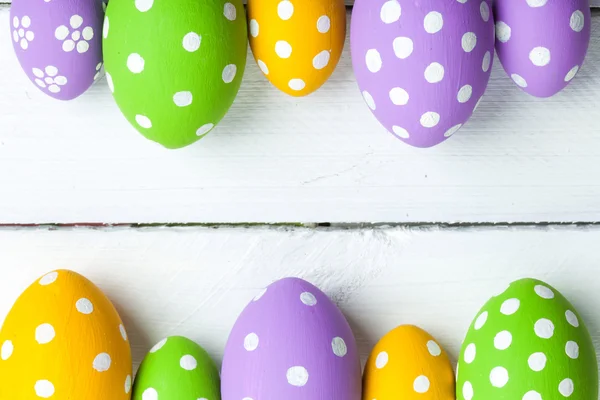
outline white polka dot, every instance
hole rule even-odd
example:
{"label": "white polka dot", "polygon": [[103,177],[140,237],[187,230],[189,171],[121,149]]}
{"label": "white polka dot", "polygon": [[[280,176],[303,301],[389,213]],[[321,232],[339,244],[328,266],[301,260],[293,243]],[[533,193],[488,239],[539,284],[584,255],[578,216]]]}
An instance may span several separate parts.
{"label": "white polka dot", "polygon": [[330,59],[330,55],[329,51],[325,50],[323,50],[323,51],[317,54],[313,59],[313,67],[318,70],[320,70],[324,68],[328,65]]}
{"label": "white polka dot", "polygon": [[429,340],[427,343],[427,347],[429,352],[432,356],[439,356],[441,353],[441,349],[439,345],[434,341],[433,340]]}
{"label": "white polka dot", "polygon": [[389,93],[389,96],[393,104],[398,105],[405,105],[408,103],[409,99],[409,94],[404,89],[398,87],[392,88]]}
{"label": "white polka dot", "polygon": [[100,372],[104,372],[110,369],[111,363],[111,358],[109,354],[105,353],[99,353],[95,358],[93,362],[93,367],[96,371]]}
{"label": "white polka dot", "polygon": [[491,64],[491,55],[490,51],[487,51],[484,56],[482,63],[482,68],[483,72],[488,72],[489,69]]}
{"label": "white polka dot", "polygon": [[542,47],[534,47],[529,54],[529,58],[532,63],[536,66],[541,67],[545,66],[549,64],[551,59],[551,55],[549,49]]}
{"label": "white polka dot", "polygon": [[430,381],[429,380],[426,376],[422,375],[420,375],[414,380],[413,384],[413,388],[416,393],[426,393],[429,389],[430,385]]}
{"label": "white polka dot", "polygon": [[473,90],[471,85],[464,85],[459,91],[457,95],[457,100],[461,103],[465,103],[469,101],[472,95]]}
{"label": "white polka dot", "polygon": [[267,288],[262,288],[253,299],[253,301],[257,301],[267,292]]}
{"label": "white polka dot", "polygon": [[167,342],[168,338],[165,338],[160,341],[151,348],[150,353],[154,353],[161,349]]}
{"label": "white polka dot", "polygon": [[112,92],[110,93],[114,93],[114,84],[111,76],[107,71],[105,74],[107,83],[110,91]]}
{"label": "white polka dot", "polygon": [[59,86],[58,86],[54,84],[53,84],[48,87],[49,92],[56,93],[60,92],[60,90]]}
{"label": "white polka dot", "polygon": [[88,315],[90,314],[94,311],[94,307],[90,300],[86,298],[80,298],[76,303],[76,308],[80,313]]}
{"label": "white polka dot", "polygon": [[537,392],[533,390],[532,390],[530,391],[529,391],[523,395],[522,400],[542,400],[542,399],[541,395]]}
{"label": "white polka dot", "polygon": [[300,387],[304,386],[308,382],[309,376],[308,372],[305,367],[299,366],[295,366],[288,369],[286,375],[288,383],[293,386]]}
{"label": "white polka dot", "polygon": [[127,375],[125,382],[124,389],[125,389],[125,393],[128,394],[131,390],[132,384],[132,380],[131,375]]}
{"label": "white polka dot", "polygon": [[92,39],[94,35],[93,29],[90,27],[85,27],[82,32],[82,38],[88,41]]}
{"label": "white polka dot", "polygon": [[292,53],[292,46],[286,41],[277,41],[275,47],[275,51],[277,55],[281,58],[282,58],[286,59],[290,57]]}
{"label": "white polka dot", "polygon": [[36,328],[35,335],[36,341],[40,344],[46,344],[52,341],[55,337],[55,331],[52,325],[48,324],[49,323],[45,323],[40,325]]}
{"label": "white polka dot", "polygon": [[[54,271],[49,273],[44,276],[39,280],[39,284],[44,286],[49,285],[55,282],[58,276],[58,272]],[[33,71],[34,75],[40,78],[44,77],[44,73],[40,70],[34,67]]]}
{"label": "white polka dot", "polygon": [[505,386],[509,379],[508,372],[504,367],[496,367],[491,370],[490,375],[490,381],[493,387],[501,388]]}
{"label": "white polka dot", "polygon": [[196,131],[196,135],[198,136],[202,136],[206,134],[214,128],[214,124],[212,123],[208,123],[203,125]]}
{"label": "white polka dot", "polygon": [[527,0],[527,4],[531,7],[537,8],[535,7],[540,7],[544,6],[547,2],[547,0]]}
{"label": "white polka dot", "polygon": [[147,388],[142,394],[142,400],[158,400],[158,392],[153,388]]}
{"label": "white polka dot", "polygon": [[28,41],[32,41],[33,40],[35,36],[34,32],[30,31],[27,31],[25,35],[25,37]]}
{"label": "white polka dot", "polygon": [[55,390],[53,385],[50,381],[46,380],[38,380],[35,384],[34,389],[37,396],[41,398],[49,398],[54,395]]}
{"label": "white polka dot", "polygon": [[531,354],[528,359],[528,364],[531,370],[538,372],[544,369],[547,361],[547,358],[543,352],[538,352]]}
{"label": "white polka dot", "polygon": [[180,367],[185,370],[190,371],[196,369],[197,365],[197,360],[191,355],[185,355],[181,357],[180,362]]}
{"label": "white polka dot", "polygon": [[328,16],[324,15],[317,20],[317,30],[321,33],[325,33],[329,32],[330,28],[330,19]]}
{"label": "white polka dot", "polygon": [[389,357],[387,352],[383,351],[378,354],[376,358],[375,363],[377,369],[381,369],[385,367],[389,361]]}
{"label": "white polka dot", "polygon": [[504,350],[511,346],[512,340],[512,336],[510,332],[505,330],[498,333],[494,338],[494,347],[499,350]]}
{"label": "white polka dot", "polygon": [[474,51],[472,50],[476,47],[477,41],[477,37],[475,33],[471,32],[466,32],[462,37],[461,43],[462,45],[463,50],[468,53]]}
{"label": "white polka dot", "polygon": [[443,17],[441,13],[433,11],[426,15],[424,22],[424,26],[427,33],[433,34],[439,32],[443,27]]}
{"label": "white polka dot", "polygon": [[188,91],[180,91],[182,92],[178,92],[173,95],[173,103],[179,107],[184,107],[188,106],[192,103],[193,99],[192,93]]}
{"label": "white polka dot", "polygon": [[148,129],[152,127],[152,123],[150,119],[146,116],[142,115],[136,115],[135,118],[136,121],[139,126],[143,128]]}
{"label": "white polka dot", "polygon": [[62,25],[55,29],[55,38],[62,41],[66,39],[69,33],[69,29],[66,26]]}
{"label": "white polka dot", "polygon": [[397,58],[402,59],[406,59],[412,54],[414,47],[413,41],[407,37],[396,37],[393,42],[393,46],[394,52]]}
{"label": "white polka dot", "polygon": [[468,381],[465,381],[462,388],[462,392],[464,400],[472,400],[473,396],[473,388],[472,384]]}
{"label": "white polka dot", "polygon": [[438,124],[440,120],[440,116],[438,113],[434,112],[427,112],[422,115],[420,119],[420,123],[423,127],[428,128],[432,128],[438,125]]}
{"label": "white polka dot", "polygon": [[569,310],[568,309],[565,313],[565,316],[569,324],[573,326],[574,327],[579,327],[579,322],[577,317],[573,311]]}
{"label": "white polka dot", "polygon": [[429,65],[426,69],[424,75],[427,82],[432,83],[437,83],[443,80],[445,72],[444,68],[440,63],[434,62]]}
{"label": "white polka dot", "polygon": [[[55,281],[58,274],[57,272],[50,272],[39,280],[40,285],[48,285],[54,282]],[[44,76],[44,72],[38,68],[33,68],[32,71],[35,76],[39,78],[43,78]]]}
{"label": "white polka dot", "polygon": [[564,79],[566,81],[564,82],[569,82],[575,77],[579,70],[579,66],[575,66],[568,72]]}
{"label": "white polka dot", "polygon": [[461,129],[463,125],[461,124],[457,124],[449,129],[444,133],[444,137],[449,137],[453,135]]}
{"label": "white polka dot", "polygon": [[331,346],[332,344],[332,349],[334,354],[339,357],[344,357],[347,353],[347,346],[344,340],[340,337],[335,337],[332,341]]}
{"label": "white polka dot", "polygon": [[14,16],[13,19],[13,26],[15,29],[19,27],[19,18],[16,16]]}
{"label": "white polka dot", "polygon": [[548,319],[542,318],[535,322],[534,330],[537,336],[544,339],[548,339],[552,337],[554,332],[554,326],[552,322]]}
{"label": "white polka dot", "polygon": [[490,11],[489,6],[486,1],[482,1],[482,2],[480,5],[480,13],[482,18],[484,22],[488,22],[490,18]]}
{"label": "white polka dot", "polygon": [[398,137],[404,139],[408,139],[410,135],[409,136],[409,132],[405,129],[401,127],[394,125],[392,128],[393,133]]}
{"label": "white polka dot", "polygon": [[542,298],[546,299],[550,299],[554,298],[554,292],[549,288],[543,285],[536,285],[534,289],[537,295]]}
{"label": "white polka dot", "polygon": [[562,380],[559,385],[559,391],[564,397],[568,397],[571,396],[574,391],[574,385],[573,381],[569,378],[565,378],[567,379]]}
{"label": "white polka dot", "polygon": [[486,311],[485,311],[479,315],[476,320],[474,324],[474,329],[477,330],[481,329],[483,327],[487,320],[488,316],[488,312]]}
{"label": "white polka dot", "polygon": [[256,19],[251,19],[249,26],[250,26],[250,33],[252,37],[256,37],[259,35],[259,31],[260,29],[259,24]]}
{"label": "white polka dot", "polygon": [[293,15],[294,11],[294,7],[290,0],[284,0],[279,3],[277,8],[278,16],[283,20],[289,20]]}
{"label": "white polka dot", "polygon": [[505,43],[509,41],[511,37],[511,33],[512,31],[511,27],[504,22],[502,21],[498,21],[495,26],[496,37],[500,42]]}
{"label": "white polka dot", "polygon": [[138,54],[137,53],[133,53],[128,56],[127,62],[127,66],[129,70],[133,73],[137,74],[142,72],[144,70],[145,62],[143,58]]}
{"label": "white polka dot", "polygon": [[465,363],[470,364],[473,362],[476,356],[476,346],[474,343],[470,343],[470,344],[466,346],[463,357]]}
{"label": "white polka dot", "polygon": [[302,292],[300,296],[300,301],[301,299],[302,303],[308,306],[313,306],[317,304],[317,300],[315,296],[312,293],[308,292]]}
{"label": "white polka dot", "polygon": [[63,84],[64,86],[67,82],[67,78],[63,76],[57,76],[54,80],[55,83],[62,86]]}
{"label": "white polka dot", "polygon": [[231,83],[235,78],[237,71],[237,66],[234,64],[230,64],[226,66],[225,67],[222,72],[222,79],[224,83]]}
{"label": "white polka dot", "polygon": [[126,330],[123,324],[120,324],[119,326],[119,330],[122,337],[124,341],[127,341],[128,338]]}
{"label": "white polka dot", "polygon": [[46,86],[46,85],[43,81],[39,79],[35,79],[35,83],[39,86],[43,88],[47,87]]}
{"label": "white polka dot", "polygon": [[198,50],[201,44],[201,36],[194,32],[188,32],[183,38],[183,43],[182,41],[183,47],[184,49],[189,52],[194,52]]}
{"label": "white polka dot", "polygon": [[154,0],[135,0],[135,5],[137,9],[141,12],[145,12],[151,9],[153,5]]}
{"label": "white polka dot", "polygon": [[517,74],[512,74],[511,77],[516,84],[520,87],[522,88],[526,88],[528,85],[525,79],[519,75]]}
{"label": "white polka dot", "polygon": [[103,37],[105,40],[108,36],[109,32],[109,21],[108,16],[105,16],[104,22],[103,25]]}
{"label": "white polka dot", "polygon": [[520,300],[515,298],[510,298],[512,299],[508,299],[503,302],[500,308],[500,312],[505,315],[511,315],[513,314],[519,309],[520,305]]}
{"label": "white polka dot", "polygon": [[376,104],[373,98],[368,91],[363,91],[362,94],[364,100],[368,106],[371,110],[376,110]]}
{"label": "white polka dot", "polygon": [[263,73],[263,74],[267,75],[269,74],[269,70],[267,66],[263,61],[259,59],[257,62],[257,63],[259,67]]}
{"label": "white polka dot", "polygon": [[223,13],[226,19],[232,21],[236,20],[237,15],[237,11],[235,6],[231,3],[227,2],[229,3],[225,3],[224,7],[224,11]]}
{"label": "white polka dot", "polygon": [[256,350],[259,344],[259,338],[257,334],[252,332],[247,335],[244,339],[244,346],[245,350],[249,351],[253,351]]}
{"label": "white polka dot", "polygon": [[301,79],[296,78],[289,81],[288,85],[292,90],[297,91],[303,90],[305,87],[305,82]]}
{"label": "white polka dot", "polygon": [[366,56],[366,63],[367,67],[370,72],[375,73],[379,71],[381,69],[382,65],[382,60],[379,52],[375,49],[371,49],[367,51]]}
{"label": "white polka dot", "polygon": [[401,15],[401,8],[400,3],[396,0],[388,0],[382,5],[380,12],[380,17],[382,21],[386,24],[394,23],[394,22],[398,21]]}
{"label": "white polka dot", "polygon": [[580,10],[578,10],[572,13],[570,20],[570,26],[573,31],[577,32],[581,32],[583,29],[585,24],[585,20],[584,15]]}
{"label": "white polka dot", "polygon": [[572,359],[577,359],[579,355],[579,347],[577,343],[573,341],[568,341],[565,347],[565,351],[568,357]]}
{"label": "white polka dot", "polygon": [[8,340],[7,340],[3,343],[0,354],[2,360],[4,360],[4,361],[8,359],[12,356],[14,349],[14,347],[12,341]]}

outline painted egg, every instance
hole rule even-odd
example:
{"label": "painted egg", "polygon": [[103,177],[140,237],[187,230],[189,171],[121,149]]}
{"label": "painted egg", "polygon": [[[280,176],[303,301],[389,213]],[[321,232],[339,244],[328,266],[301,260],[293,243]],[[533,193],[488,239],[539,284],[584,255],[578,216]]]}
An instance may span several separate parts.
{"label": "painted egg", "polygon": [[220,400],[220,383],[218,370],[210,357],[204,349],[194,342],[184,337],[174,336],[162,340],[153,347],[144,359],[136,375],[132,398],[134,400],[163,399],[201,399]]}
{"label": "painted egg", "polygon": [[490,77],[494,48],[494,26],[489,0],[478,1],[434,0],[356,0],[352,17],[351,38],[353,67],[363,98],[375,116],[386,129],[405,142],[416,147],[430,147],[442,142],[455,133],[468,121],[484,93]]}
{"label": "painted egg", "polygon": [[205,136],[224,117],[237,95],[245,68],[247,51],[247,33],[245,11],[241,0],[172,0],[168,1],[134,0],[128,1],[116,1],[108,5],[103,32],[104,55],[107,82],[117,104],[128,121],[147,138],[157,142],[168,148],[180,148],[190,144]]}
{"label": "painted egg", "polygon": [[365,367],[363,385],[363,400],[386,399],[455,400],[455,382],[453,369],[447,354],[430,334],[415,326],[405,325],[396,328],[384,336],[373,349]]}
{"label": "painted egg", "polygon": [[253,399],[272,400],[282,399],[291,400],[360,400],[361,388],[360,363],[353,333],[341,312],[327,296],[312,284],[298,278],[286,278],[272,284],[262,291],[251,301],[238,318],[230,335],[225,349],[222,370],[222,399],[227,400]]}
{"label": "painted egg", "polygon": [[64,1],[13,0],[10,13],[10,32],[17,57],[25,73],[35,86],[50,96],[60,100],[71,100],[81,95],[100,77],[102,65],[101,31],[105,4],[98,0]]}
{"label": "painted egg", "polygon": [[58,270],[47,274],[28,287],[17,300],[6,318],[0,332],[0,375],[3,381],[11,384],[0,384],[0,399],[53,399],[60,400],[84,398],[88,400],[129,400],[132,382],[132,367],[130,346],[125,328],[115,308],[98,287],[84,277],[72,271]]}
{"label": "painted egg", "polygon": [[304,96],[313,92],[323,85],[332,74],[340,58],[344,44],[346,32],[346,10],[343,0],[313,0],[309,1],[289,0],[248,0],[248,13],[251,49],[259,67],[272,84],[282,91],[293,96]]}
{"label": "painted egg", "polygon": [[526,92],[537,97],[550,97],[564,88],[575,76],[583,64],[590,40],[591,30],[591,16],[589,0],[566,0],[558,1],[536,0],[517,1],[511,0],[495,0],[494,13],[496,20],[496,50],[504,69],[514,82]]}
{"label": "painted egg", "polygon": [[490,299],[479,312],[469,329],[462,347],[458,364],[457,400],[498,399],[544,400],[568,398],[572,400],[596,400],[598,396],[598,370],[595,351],[588,331],[581,317],[570,303],[555,289],[546,283],[533,279],[523,279],[512,283],[503,293]]}

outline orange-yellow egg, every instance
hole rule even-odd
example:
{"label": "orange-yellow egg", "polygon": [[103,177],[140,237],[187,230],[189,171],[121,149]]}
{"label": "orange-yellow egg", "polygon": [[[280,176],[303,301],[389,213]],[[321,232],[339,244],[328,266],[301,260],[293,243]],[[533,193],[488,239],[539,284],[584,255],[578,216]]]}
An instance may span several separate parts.
{"label": "orange-yellow egg", "polygon": [[250,44],[259,67],[272,84],[284,92],[294,96],[304,96],[313,92],[323,85],[333,72],[339,60],[344,46],[346,27],[346,12],[343,0],[248,0],[248,20]]}
{"label": "orange-yellow egg", "polygon": [[396,328],[384,336],[374,348],[366,364],[363,379],[363,400],[383,400],[387,399],[420,400],[455,400],[455,382],[452,367],[447,354],[431,335],[416,326],[404,325]]}
{"label": "orange-yellow egg", "polygon": [[77,273],[66,270],[57,270],[47,274],[35,282],[21,294],[7,316],[0,332],[0,399],[27,400],[41,399],[62,400],[84,399],[89,400],[130,400],[132,376],[131,352],[126,331],[118,314],[111,302],[93,283]]}

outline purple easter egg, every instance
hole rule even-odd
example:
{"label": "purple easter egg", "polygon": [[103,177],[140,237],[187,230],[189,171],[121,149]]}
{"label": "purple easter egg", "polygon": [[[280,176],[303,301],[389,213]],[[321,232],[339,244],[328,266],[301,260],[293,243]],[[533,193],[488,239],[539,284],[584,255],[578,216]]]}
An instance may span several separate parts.
{"label": "purple easter egg", "polygon": [[254,399],[259,400],[361,400],[361,378],[360,363],[354,336],[343,314],[326,295],[310,283],[296,278],[286,278],[272,284],[258,294],[247,306],[236,321],[225,348],[221,378],[222,400]]}
{"label": "purple easter egg", "polygon": [[506,72],[518,86],[531,95],[538,97],[549,97],[561,91],[575,76],[583,64],[590,40],[591,30],[591,14],[588,0],[496,0],[494,7],[496,23],[496,49],[500,60]]}
{"label": "purple easter egg", "polygon": [[357,81],[365,101],[376,117],[386,129],[405,142],[415,147],[429,147],[439,144],[458,131],[469,119],[486,89],[490,77],[494,46],[494,25],[489,0],[356,0],[352,15],[351,36],[352,62]]}
{"label": "purple easter egg", "polygon": [[10,33],[15,51],[22,68],[34,85],[50,96],[60,100],[71,100],[85,92],[101,75],[102,61],[101,39],[105,5],[99,0],[14,0],[10,11]]}

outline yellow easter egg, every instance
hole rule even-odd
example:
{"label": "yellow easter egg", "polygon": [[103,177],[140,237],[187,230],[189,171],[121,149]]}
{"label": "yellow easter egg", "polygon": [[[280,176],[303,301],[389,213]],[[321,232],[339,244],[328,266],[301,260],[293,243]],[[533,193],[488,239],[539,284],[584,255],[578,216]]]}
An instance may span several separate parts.
{"label": "yellow easter egg", "polygon": [[344,46],[346,27],[346,10],[343,0],[249,0],[247,8],[250,44],[258,66],[273,85],[284,92],[294,96],[304,96],[313,92],[323,85],[332,74],[339,60]]}
{"label": "yellow easter egg", "polygon": [[130,399],[132,376],[131,351],[126,331],[118,314],[111,302],[95,285],[83,276],[69,270],[58,270],[46,274],[27,288],[16,301],[6,318],[0,332],[0,375],[2,382],[0,386],[0,399],[27,400],[41,399],[62,400],[126,400]]}
{"label": "yellow easter egg", "polygon": [[363,379],[363,400],[383,400],[387,399],[420,400],[453,400],[455,396],[455,382],[451,363],[446,353],[430,334],[415,326],[409,325],[403,325],[392,330],[381,339],[374,348],[366,364]]}

